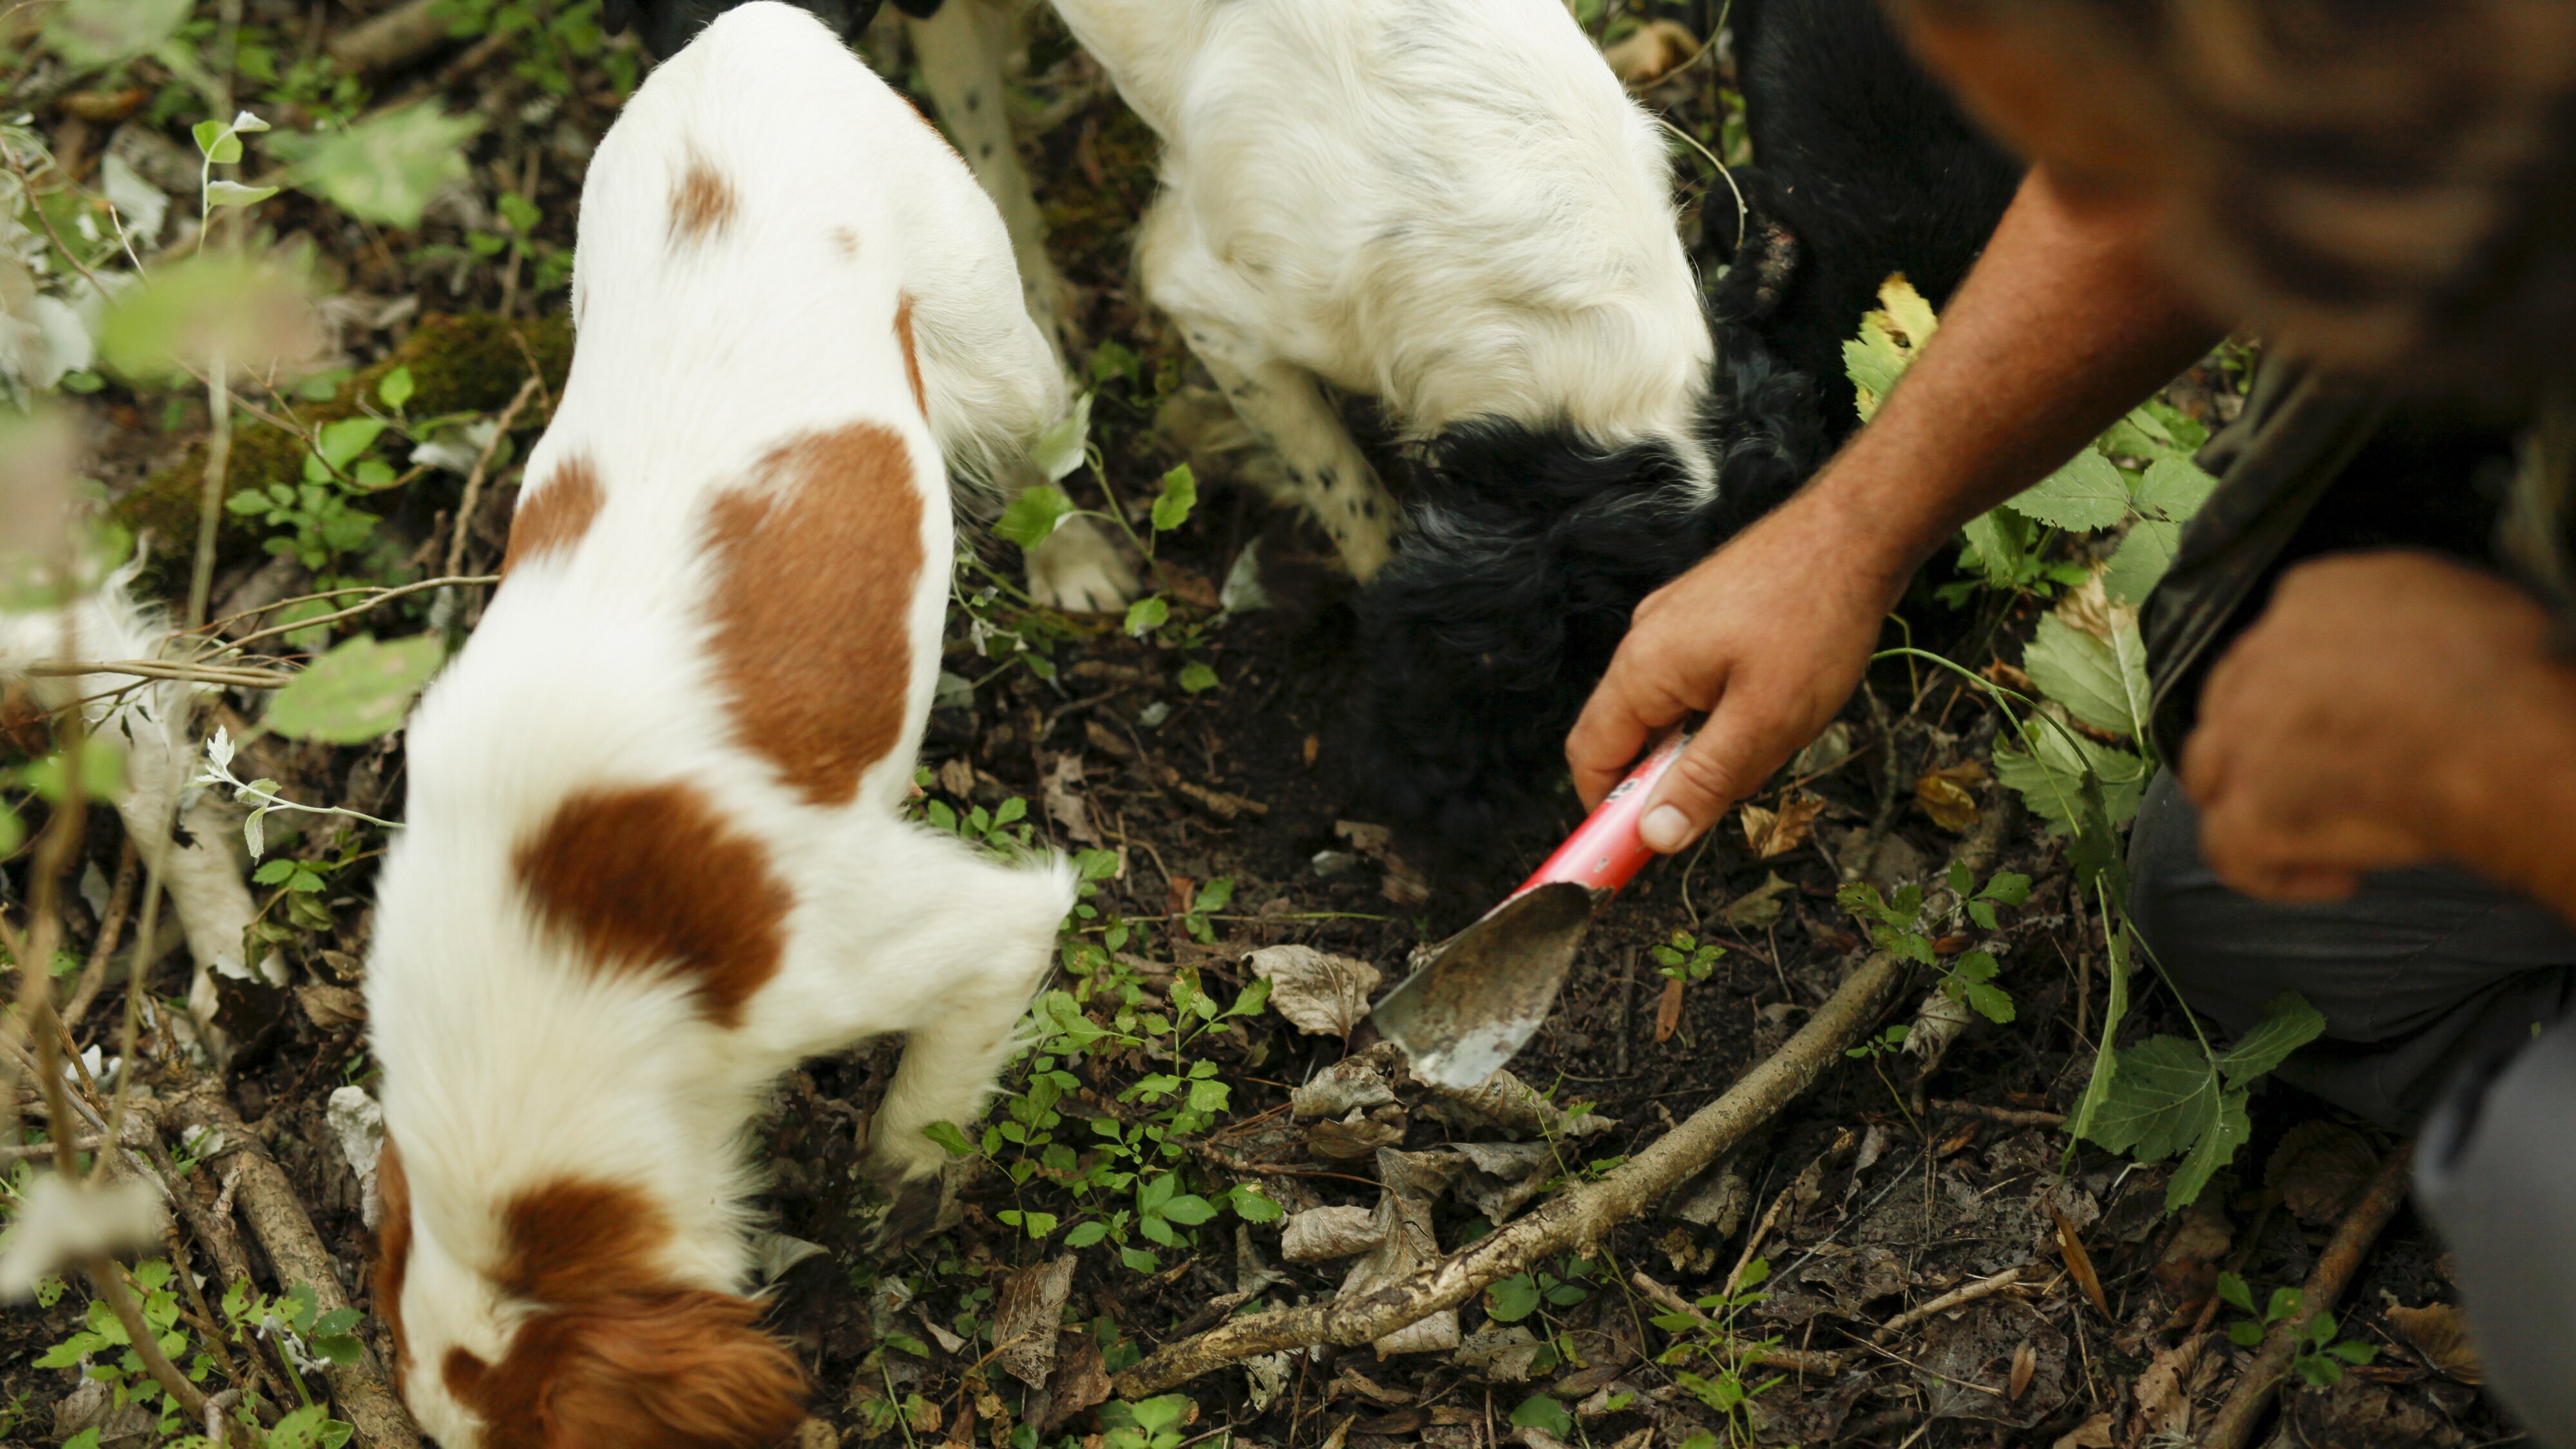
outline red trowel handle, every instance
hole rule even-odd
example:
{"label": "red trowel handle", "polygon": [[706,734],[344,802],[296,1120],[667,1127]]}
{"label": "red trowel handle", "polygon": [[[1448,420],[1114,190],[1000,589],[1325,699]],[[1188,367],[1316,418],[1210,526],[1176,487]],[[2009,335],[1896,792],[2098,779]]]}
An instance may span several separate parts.
{"label": "red trowel handle", "polygon": [[1622,887],[1656,855],[1640,838],[1639,827],[1651,786],[1669,769],[1688,743],[1689,733],[1676,730],[1645,757],[1590,816],[1514,895],[1548,884],[1568,881],[1608,893]]}

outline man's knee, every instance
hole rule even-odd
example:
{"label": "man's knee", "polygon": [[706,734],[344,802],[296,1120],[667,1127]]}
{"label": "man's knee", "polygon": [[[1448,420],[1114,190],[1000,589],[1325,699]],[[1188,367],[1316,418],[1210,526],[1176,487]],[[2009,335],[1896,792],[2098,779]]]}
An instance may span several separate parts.
{"label": "man's knee", "polygon": [[2423,1131],[2416,1168],[2417,1198],[2453,1252],[2462,1296],[2494,1389],[2541,1444],[2576,1449],[2576,1154],[2567,1149],[2568,1124],[2576,1112],[2576,1024],[2563,1024],[2534,1040],[2499,1070],[2473,1074],[2450,1092]]}

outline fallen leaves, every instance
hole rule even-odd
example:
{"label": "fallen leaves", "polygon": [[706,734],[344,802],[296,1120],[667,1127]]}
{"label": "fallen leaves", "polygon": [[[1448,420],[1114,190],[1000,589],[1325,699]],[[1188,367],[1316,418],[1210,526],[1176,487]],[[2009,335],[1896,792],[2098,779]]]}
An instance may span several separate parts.
{"label": "fallen leaves", "polygon": [[1622,82],[1634,88],[1651,85],[1696,56],[1702,44],[1685,26],[1668,19],[1655,19],[1603,50],[1603,59]]}
{"label": "fallen leaves", "polygon": [[1659,1000],[1652,1039],[1658,1043],[1666,1042],[1677,1030],[1684,1004],[1685,983],[1677,978],[1666,978]]}
{"label": "fallen leaves", "polygon": [[1765,881],[1719,910],[1716,918],[1730,929],[1746,933],[1765,931],[1778,920],[1784,908],[1782,897],[1794,891],[1793,885],[1774,871],[1768,875]]}
{"label": "fallen leaves", "polygon": [[1981,813],[1974,792],[1990,778],[1982,763],[1970,761],[1959,765],[1925,771],[1917,780],[1915,794],[1917,806],[1940,828],[1955,833],[1966,833],[1979,823]]}
{"label": "fallen leaves", "polygon": [[1003,1280],[995,1300],[995,1362],[1006,1372],[1032,1388],[1043,1388],[1051,1374],[1057,1354],[1057,1329],[1074,1274],[1077,1259],[1071,1253],[1015,1271]]}
{"label": "fallen leaves", "polygon": [[[1381,1241],[1351,1269],[1337,1296],[1346,1303],[1402,1281],[1417,1269],[1440,1255],[1433,1227],[1433,1207],[1463,1165],[1462,1160],[1448,1154],[1378,1151],[1376,1161],[1383,1192],[1373,1218]],[[1449,1350],[1460,1346],[1461,1332],[1457,1309],[1448,1307],[1375,1341],[1380,1358],[1406,1353]]]}
{"label": "fallen leaves", "polygon": [[1741,824],[1750,850],[1756,859],[1771,859],[1794,850],[1809,840],[1826,804],[1821,796],[1802,794],[1785,802],[1775,811],[1747,804],[1740,809]]}
{"label": "fallen leaves", "polygon": [[1367,963],[1300,945],[1281,945],[1251,952],[1249,962],[1255,975],[1271,983],[1270,1006],[1303,1033],[1346,1037],[1369,1010],[1370,999],[1383,979],[1377,969]]}
{"label": "fallen leaves", "polygon": [[2055,1203],[2050,1202],[2049,1210],[2055,1224],[2059,1250],[2071,1278],[2105,1319],[2113,1318],[2097,1273],[2075,1225]]}
{"label": "fallen leaves", "polygon": [[2391,1306],[2381,1314],[2393,1331],[2437,1371],[2462,1383],[2474,1385],[2484,1383],[2482,1358],[2456,1307],[2438,1302],[2419,1307]]}
{"label": "fallen leaves", "polygon": [[1316,1263],[1372,1250],[1382,1241],[1384,1235],[1373,1210],[1351,1205],[1332,1205],[1310,1209],[1290,1215],[1282,1226],[1281,1257],[1291,1263]]}
{"label": "fallen leaves", "polygon": [[2332,1122],[2312,1121],[2295,1125],[2285,1135],[2267,1163],[2266,1184],[2280,1194],[2284,1206],[2311,1228],[2339,1223],[2377,1170],[2379,1155],[2358,1131]]}
{"label": "fallen leaves", "polygon": [[1064,830],[1066,837],[1078,845],[1100,847],[1104,843],[1091,817],[1086,796],[1081,790],[1086,775],[1082,755],[1068,752],[1056,756],[1043,782],[1043,800],[1048,817]]}

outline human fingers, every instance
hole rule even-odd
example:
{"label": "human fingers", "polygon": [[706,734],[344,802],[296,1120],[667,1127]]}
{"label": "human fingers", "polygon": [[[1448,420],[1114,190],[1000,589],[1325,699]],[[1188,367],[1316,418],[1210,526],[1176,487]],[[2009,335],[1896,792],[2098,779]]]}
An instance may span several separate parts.
{"label": "human fingers", "polygon": [[1667,685],[1649,680],[1656,667],[1641,660],[1641,651],[1623,645],[1588,701],[1567,739],[1566,758],[1579,794],[1587,808],[1596,808],[1609,791],[1623,778],[1654,731],[1679,721],[1688,711]]}

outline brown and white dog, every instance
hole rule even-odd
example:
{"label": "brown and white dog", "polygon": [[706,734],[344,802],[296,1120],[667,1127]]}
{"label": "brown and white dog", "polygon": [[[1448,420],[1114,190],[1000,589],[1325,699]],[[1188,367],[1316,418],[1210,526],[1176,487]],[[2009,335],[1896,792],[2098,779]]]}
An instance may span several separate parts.
{"label": "brown and white dog", "polygon": [[947,474],[995,477],[1063,410],[1061,376],[1024,307],[1005,228],[965,167],[934,131],[807,13],[765,2],[728,13],[646,81],[602,143],[585,184],[573,298],[579,341],[560,411],[533,455],[495,602],[410,725],[408,823],[385,864],[368,981],[387,1132],[380,1304],[394,1332],[406,1402],[448,1449],[765,1449],[795,1427],[803,1390],[795,1357],[758,1328],[747,1243],[745,1130],[778,1073],[875,1033],[908,1032],[902,1064],[871,1129],[872,1163],[909,1221],[935,1208],[940,1151],[922,1129],[977,1115],[1073,894],[1062,866],[1006,867],[900,817],[937,671],[953,537]]}

